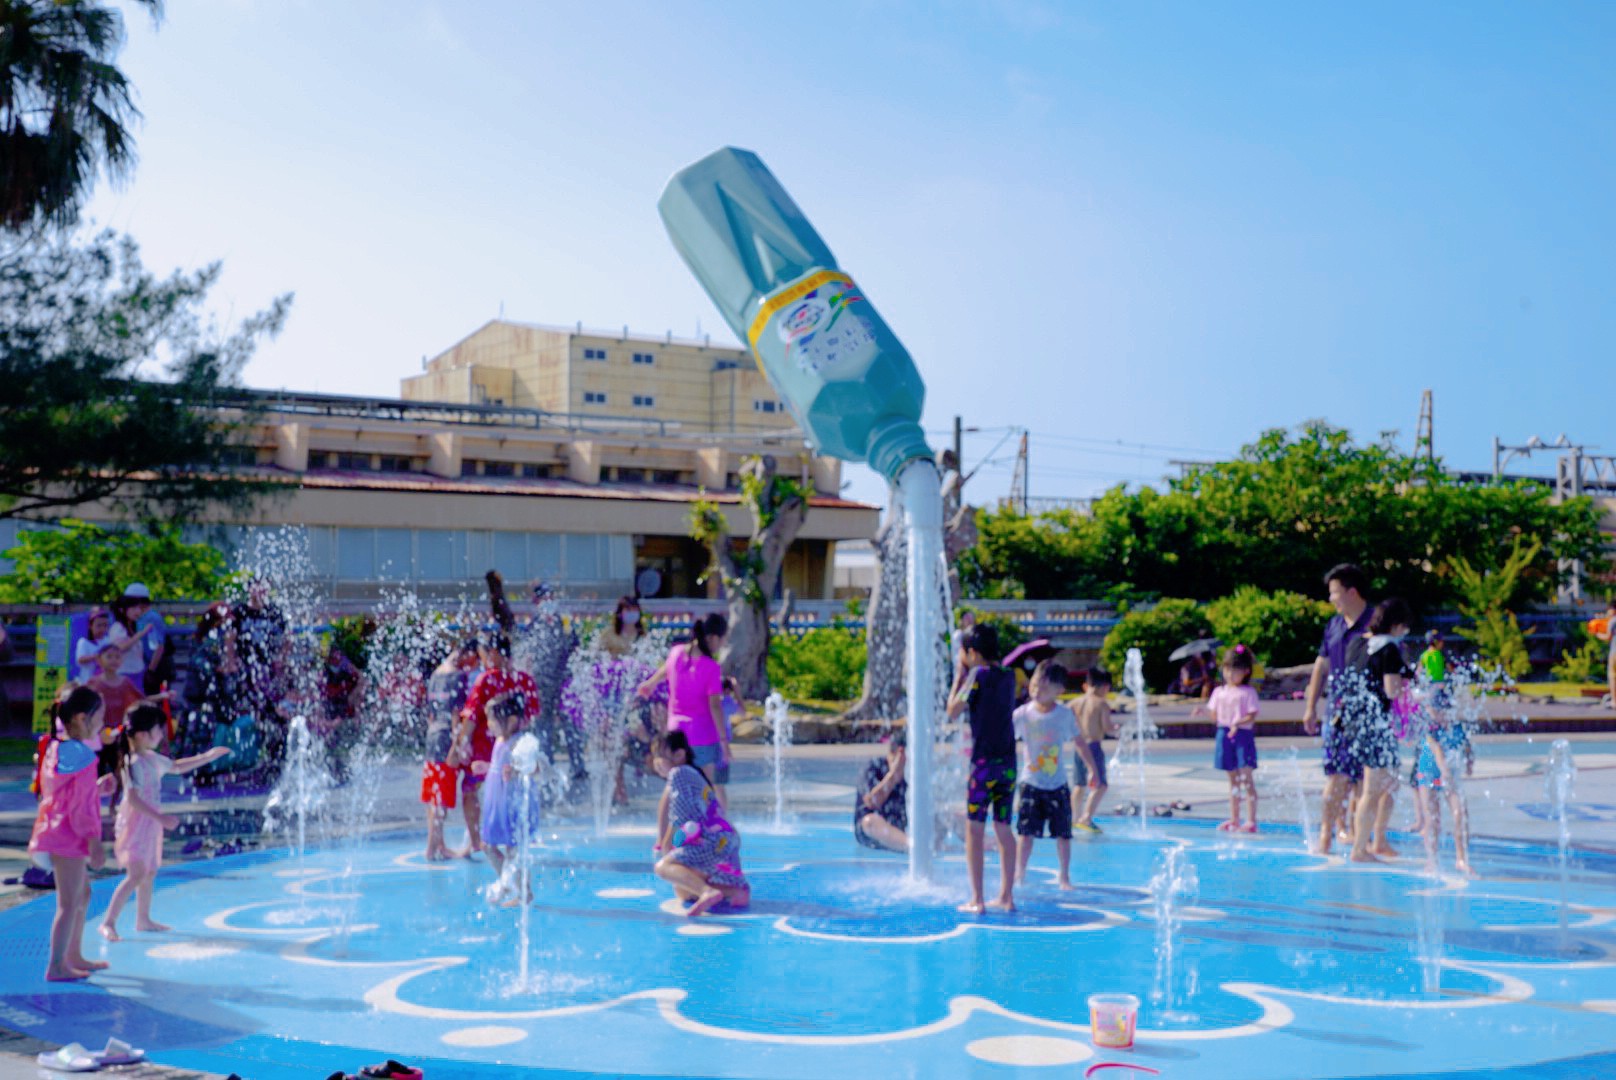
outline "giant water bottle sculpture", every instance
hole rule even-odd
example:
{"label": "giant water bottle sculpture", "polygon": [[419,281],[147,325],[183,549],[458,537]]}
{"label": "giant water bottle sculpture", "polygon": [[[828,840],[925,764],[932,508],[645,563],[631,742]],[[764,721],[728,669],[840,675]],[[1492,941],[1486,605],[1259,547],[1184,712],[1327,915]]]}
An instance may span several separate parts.
{"label": "giant water bottle sculpture", "polygon": [[736,335],[749,345],[781,399],[819,452],[851,461],[866,461],[900,490],[909,534],[908,735],[910,866],[914,877],[929,878],[934,828],[930,797],[936,642],[944,630],[934,605],[921,600],[938,595],[941,545],[940,480],[920,423],[925,386],[909,354],[775,177],[753,152],[726,147],[674,174],[657,205],[672,241]]}

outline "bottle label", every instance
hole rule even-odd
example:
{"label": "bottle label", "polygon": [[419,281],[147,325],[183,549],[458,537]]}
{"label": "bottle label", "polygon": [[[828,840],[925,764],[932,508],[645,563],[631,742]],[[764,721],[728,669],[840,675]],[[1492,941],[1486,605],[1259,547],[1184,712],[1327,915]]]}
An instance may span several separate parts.
{"label": "bottle label", "polygon": [[831,370],[846,358],[875,345],[875,334],[866,320],[849,309],[864,301],[851,278],[839,271],[821,270],[809,275],[766,299],[749,327],[749,338],[754,351],[758,351],[767,334],[773,334],[784,347],[784,357],[809,374]]}

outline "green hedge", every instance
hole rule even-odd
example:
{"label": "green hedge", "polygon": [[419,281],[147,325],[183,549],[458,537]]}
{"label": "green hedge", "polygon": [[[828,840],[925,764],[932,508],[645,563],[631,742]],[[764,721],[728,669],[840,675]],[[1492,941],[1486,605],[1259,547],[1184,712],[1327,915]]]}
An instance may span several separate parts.
{"label": "green hedge", "polygon": [[1173,681],[1179,664],[1168,660],[1169,653],[1191,640],[1212,636],[1212,628],[1205,612],[1193,599],[1165,598],[1148,610],[1129,611],[1107,635],[1101,648],[1101,662],[1112,675],[1114,685],[1121,690],[1127,650],[1137,646],[1143,654],[1144,675],[1148,690],[1160,692]]}
{"label": "green hedge", "polygon": [[864,632],[838,624],[833,626],[814,628],[795,638],[785,634],[771,636],[766,672],[772,688],[790,699],[845,701],[857,698],[862,689],[867,653]]}
{"label": "green hedge", "polygon": [[1329,603],[1287,591],[1266,592],[1253,586],[1245,586],[1229,596],[1208,603],[1206,612],[1214,633],[1226,646],[1245,643],[1265,667],[1285,667],[1309,663],[1315,655],[1326,623],[1333,612]]}

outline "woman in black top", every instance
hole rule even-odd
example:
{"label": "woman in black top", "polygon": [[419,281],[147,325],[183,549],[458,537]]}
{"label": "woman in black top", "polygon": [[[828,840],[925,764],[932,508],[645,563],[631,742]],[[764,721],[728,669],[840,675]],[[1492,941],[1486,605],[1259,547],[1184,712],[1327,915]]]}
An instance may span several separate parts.
{"label": "woman in black top", "polygon": [[1346,697],[1356,755],[1366,768],[1355,819],[1353,854],[1354,861],[1374,861],[1376,856],[1389,857],[1397,855],[1386,834],[1395,799],[1399,760],[1397,736],[1393,724],[1392,702],[1402,694],[1410,670],[1402,652],[1402,642],[1410,630],[1413,616],[1405,601],[1390,597],[1376,606],[1364,635],[1349,641],[1346,656],[1351,688]]}

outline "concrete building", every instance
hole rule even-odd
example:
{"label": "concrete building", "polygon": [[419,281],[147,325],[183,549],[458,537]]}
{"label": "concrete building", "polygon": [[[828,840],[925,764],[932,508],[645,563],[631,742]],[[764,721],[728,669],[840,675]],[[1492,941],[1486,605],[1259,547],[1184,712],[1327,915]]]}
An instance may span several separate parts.
{"label": "concrete building", "polygon": [[796,426],[748,350],[667,336],[658,338],[575,328],[564,329],[498,320],[489,322],[438,356],[424,362],[424,373],[402,379],[401,397],[410,401],[522,407],[578,417],[614,418],[628,421],[655,420],[665,432],[777,432]]}
{"label": "concrete building", "polygon": [[[406,400],[257,392],[247,395],[258,408],[242,450],[242,469],[283,485],[244,519],[216,514],[187,528],[239,553],[251,550],[258,535],[290,524],[307,529],[312,577],[335,599],[369,599],[402,582],[425,597],[478,593],[483,572],[498,568],[514,589],[541,578],[574,598],[613,597],[629,592],[639,571],[658,570],[660,597],[716,596],[716,584],[697,584],[709,557],[688,535],[688,512],[703,490],[721,506],[736,537],[750,533],[750,518],[737,493],[737,474],[749,454],[773,454],[781,471],[813,482],[816,490],[804,528],[787,555],[782,584],[804,600],[832,598],[834,550],[839,541],[869,539],[878,525],[879,508],[840,498],[840,461],[812,455],[795,427],[747,434],[694,433],[654,419],[635,424],[500,405],[440,404]],[[31,522],[0,521],[0,552],[10,547]],[[72,516],[99,522],[118,521],[110,506],[77,507]]]}

